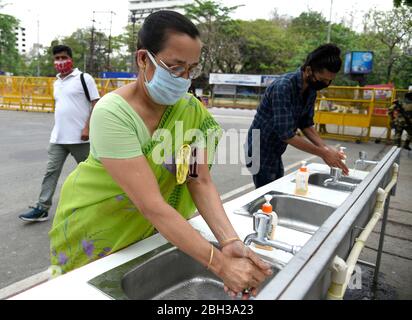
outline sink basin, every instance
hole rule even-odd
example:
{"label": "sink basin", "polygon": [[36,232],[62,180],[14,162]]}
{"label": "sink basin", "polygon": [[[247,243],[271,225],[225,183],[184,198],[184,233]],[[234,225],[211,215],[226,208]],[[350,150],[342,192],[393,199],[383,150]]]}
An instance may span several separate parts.
{"label": "sink basin", "polygon": [[[285,227],[310,234],[314,234],[318,229],[336,209],[334,206],[318,201],[291,195],[287,195],[273,191],[268,193],[273,196],[271,202],[273,209],[278,215],[278,224]],[[246,205],[233,212],[235,213],[252,217],[253,213],[257,212],[265,202],[263,196],[258,198]]]}
{"label": "sink basin", "polygon": [[[323,173],[314,173],[309,176],[309,184],[315,185],[318,186],[329,189],[337,190],[339,191],[352,192],[353,190],[347,187],[340,185],[333,185],[331,184],[326,187],[323,184],[325,180],[330,178],[329,174]],[[358,184],[363,180],[353,178],[351,177],[342,176],[339,180],[340,181],[349,183],[354,184]]]}
{"label": "sink basin", "polygon": [[[111,270],[89,281],[89,283],[113,299],[152,300],[233,300],[224,291],[224,286],[222,281],[210,271],[201,264],[169,243],[161,247]],[[279,272],[281,267],[274,264],[268,261],[272,266],[273,274],[265,280],[264,286]]]}

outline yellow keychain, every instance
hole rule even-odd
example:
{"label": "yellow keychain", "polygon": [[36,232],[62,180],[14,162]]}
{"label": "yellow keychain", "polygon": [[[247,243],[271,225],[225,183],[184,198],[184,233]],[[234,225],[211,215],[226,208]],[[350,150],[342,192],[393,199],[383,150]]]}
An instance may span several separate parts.
{"label": "yellow keychain", "polygon": [[186,144],[179,149],[176,160],[176,174],[177,184],[181,185],[182,184],[186,181],[188,175],[190,162],[191,152],[191,146]]}

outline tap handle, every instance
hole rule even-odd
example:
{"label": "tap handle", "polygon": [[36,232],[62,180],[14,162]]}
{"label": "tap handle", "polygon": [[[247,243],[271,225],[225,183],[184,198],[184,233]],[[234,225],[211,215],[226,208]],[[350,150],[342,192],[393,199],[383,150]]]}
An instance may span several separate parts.
{"label": "tap handle", "polygon": [[[267,228],[270,232],[270,227],[272,220],[273,219],[271,215],[267,215],[261,212],[257,212],[253,214],[253,227],[254,231],[259,233],[260,227],[265,228],[265,234],[267,234]],[[260,224],[264,223],[264,225],[262,225]]]}
{"label": "tap handle", "polygon": [[259,224],[259,222],[258,213],[254,213],[253,216],[253,229],[256,233],[257,232]]}
{"label": "tap handle", "polygon": [[342,174],[342,170],[340,168],[332,167],[330,169],[330,176],[336,178],[340,178]]}
{"label": "tap handle", "polygon": [[366,160],[367,158],[367,152],[363,151],[361,151],[360,150],[359,155],[360,160]]}

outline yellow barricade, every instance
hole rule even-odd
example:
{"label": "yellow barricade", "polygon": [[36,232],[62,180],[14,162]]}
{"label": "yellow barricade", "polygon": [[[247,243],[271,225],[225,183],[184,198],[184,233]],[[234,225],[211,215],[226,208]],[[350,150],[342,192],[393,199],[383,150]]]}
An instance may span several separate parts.
{"label": "yellow barricade", "polygon": [[26,78],[24,77],[8,77],[0,76],[0,109],[13,110],[21,110],[22,106],[22,95],[23,85]]}
{"label": "yellow barricade", "polygon": [[[369,141],[372,127],[380,127],[386,129],[386,140],[390,140],[391,136],[391,129],[389,124],[388,109],[391,105],[396,97],[401,97],[407,90],[386,89],[357,87],[342,87],[332,86],[319,92],[315,107],[315,114],[314,121],[321,137],[340,140],[362,142]],[[335,132],[330,132],[330,126],[326,131],[326,125],[334,125]],[[377,141],[382,139],[378,136]]]}
{"label": "yellow barricade", "polygon": [[[56,78],[36,77],[24,77],[0,76],[0,109],[7,110],[38,112],[54,112],[55,108],[55,103],[53,93],[53,85]],[[134,81],[133,79],[95,79],[97,87],[101,96],[106,94]]]}

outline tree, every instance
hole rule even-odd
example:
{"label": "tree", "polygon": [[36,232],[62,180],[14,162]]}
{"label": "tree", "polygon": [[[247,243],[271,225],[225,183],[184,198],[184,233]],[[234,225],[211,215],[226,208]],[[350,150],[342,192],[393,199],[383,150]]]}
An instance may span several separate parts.
{"label": "tree", "polygon": [[[227,49],[233,45],[233,40],[228,42],[222,41],[225,34],[229,33],[233,36],[233,22],[229,15],[229,14],[241,6],[226,7],[214,1],[204,0],[195,0],[194,3],[182,6],[185,12],[185,15],[197,25],[200,31],[203,44],[202,59],[201,64],[203,68],[203,73],[208,76],[209,73],[218,71],[219,68],[227,64],[221,62],[217,64],[216,59],[219,55],[219,54],[223,49],[228,55],[232,51]],[[234,59],[238,58],[236,51]],[[230,61],[230,57],[227,57],[226,61]],[[233,69],[233,65],[228,67]]]}
{"label": "tree", "polygon": [[286,31],[288,39],[293,39],[296,44],[288,65],[292,68],[296,68],[304,62],[308,53],[312,51],[317,47],[326,42],[327,35],[328,21],[323,17],[321,13],[312,11],[302,13],[297,17],[292,20]]}
{"label": "tree", "polygon": [[386,82],[393,80],[392,77],[393,68],[396,62],[402,56],[402,50],[410,47],[412,38],[412,8],[400,7],[388,12],[378,11],[375,10],[369,13],[367,17],[369,20],[368,26],[377,36],[380,41],[387,47],[386,61]]}
{"label": "tree", "polygon": [[285,72],[288,68],[289,62],[293,54],[295,46],[292,39],[287,37],[284,29],[272,21],[259,19],[254,21],[239,21],[241,29],[239,38],[240,42],[242,73],[263,74],[275,74]]}
{"label": "tree", "polygon": [[412,6],[412,0],[394,0],[394,6],[396,7],[400,7],[402,5],[408,6]]}
{"label": "tree", "polygon": [[20,70],[22,62],[17,47],[17,40],[15,35],[15,31],[19,26],[19,21],[12,16],[4,14],[0,14],[0,70],[1,70],[13,73],[18,73]]}
{"label": "tree", "polygon": [[124,33],[117,36],[113,37],[114,48],[116,48],[112,62],[112,69],[119,71],[127,71],[136,72],[135,68],[136,68],[134,61],[135,57],[135,52],[137,48],[137,35],[139,30],[141,26],[137,25],[133,28],[133,24],[128,24],[124,29]]}

